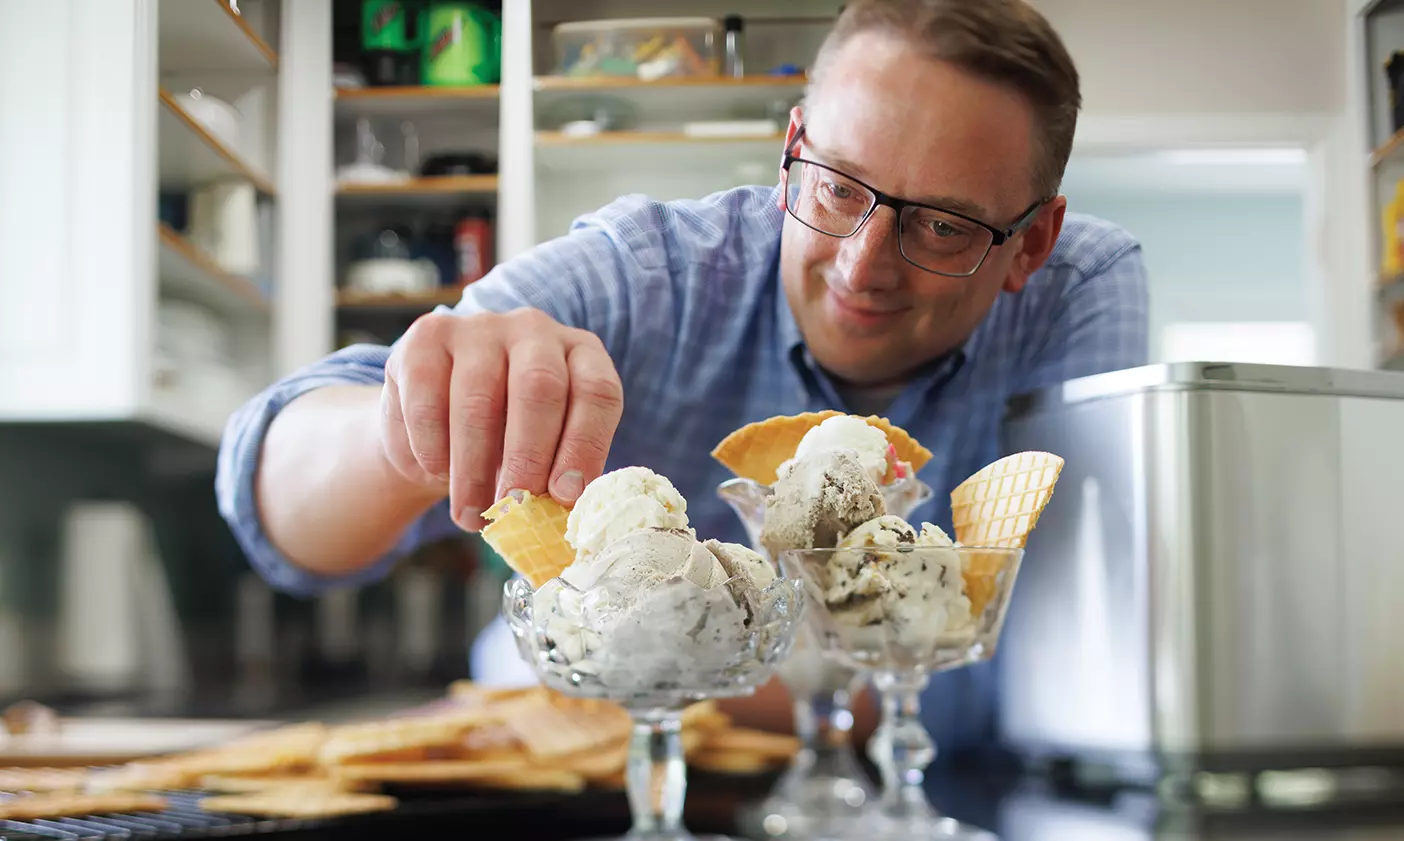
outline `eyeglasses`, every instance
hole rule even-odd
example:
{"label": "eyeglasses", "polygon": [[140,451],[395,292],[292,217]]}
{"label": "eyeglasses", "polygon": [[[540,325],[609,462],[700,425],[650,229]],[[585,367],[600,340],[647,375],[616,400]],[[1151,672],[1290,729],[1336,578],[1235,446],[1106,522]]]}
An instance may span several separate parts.
{"label": "eyeglasses", "polygon": [[785,151],[783,165],[786,172],[786,203],[788,212],[799,222],[823,234],[845,238],[857,233],[879,206],[890,206],[897,215],[899,251],[905,260],[923,270],[951,277],[968,277],[977,272],[993,247],[1001,245],[1031,224],[1046,199],[1037,200],[1009,227],[1000,229],[967,215],[890,196],[850,176],[823,164],[801,158],[792,153],[804,130],[801,126]]}

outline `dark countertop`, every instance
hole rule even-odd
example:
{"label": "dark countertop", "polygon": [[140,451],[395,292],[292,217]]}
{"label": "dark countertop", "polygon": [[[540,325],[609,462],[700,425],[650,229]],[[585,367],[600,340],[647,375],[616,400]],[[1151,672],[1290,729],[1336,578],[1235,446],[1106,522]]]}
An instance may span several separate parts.
{"label": "dark countertop", "polygon": [[[927,788],[938,808],[950,816],[996,832],[1003,841],[1188,841],[1206,838],[1227,841],[1404,841],[1404,799],[1397,797],[1379,803],[1275,811],[1245,810],[1210,812],[1159,807],[1148,792],[1125,791],[1112,795],[1054,791],[1040,779],[943,773],[930,780]],[[473,838],[519,841],[566,841],[619,838],[628,830],[627,806],[622,793],[601,793],[570,798],[530,796],[472,799],[457,795],[417,799],[399,814],[352,819],[319,832],[287,836],[302,841],[325,838],[346,841],[448,837],[470,831]],[[685,822],[694,833],[740,833],[734,819],[737,808],[763,795],[774,778],[728,778],[694,773],[689,788]]]}

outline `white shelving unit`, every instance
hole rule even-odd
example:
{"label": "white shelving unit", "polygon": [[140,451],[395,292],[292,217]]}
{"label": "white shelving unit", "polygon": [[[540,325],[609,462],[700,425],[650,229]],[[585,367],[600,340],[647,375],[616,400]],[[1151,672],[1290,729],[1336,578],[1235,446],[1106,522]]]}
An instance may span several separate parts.
{"label": "white shelving unit", "polygon": [[[6,183],[0,214],[17,248],[0,257],[0,350],[0,422],[90,421],[135,424],[210,448],[216,446],[228,414],[268,379],[273,243],[259,236],[260,269],[241,275],[199,244],[200,236],[160,219],[158,193],[188,193],[219,182],[251,185],[263,220],[275,211],[278,192],[271,153],[276,126],[271,107],[278,78],[278,0],[117,0],[56,0],[42,4],[16,4],[9,22],[28,33],[0,58],[0,97],[7,105],[0,147],[28,150],[0,164],[0,181]],[[214,376],[164,365],[161,308],[177,299],[200,308],[228,339],[230,363]],[[207,127],[181,103],[181,94],[196,88],[235,106],[243,117],[236,144]]]}
{"label": "white shelving unit", "polygon": [[[1363,87],[1364,122],[1369,145],[1366,162],[1370,193],[1368,218],[1371,224],[1369,263],[1376,278],[1374,299],[1371,303],[1375,330],[1375,363],[1382,368],[1404,370],[1404,271],[1387,267],[1384,256],[1386,245],[1384,213],[1395,197],[1396,185],[1404,180],[1404,122],[1396,122],[1391,105],[1390,82],[1386,67],[1392,55],[1399,53],[1398,63],[1404,68],[1404,3],[1397,0],[1372,0],[1361,5],[1356,22],[1359,48],[1353,81]],[[1399,95],[1404,98],[1404,86]]]}
{"label": "white shelving unit", "polygon": [[[519,68],[531,85],[530,125],[523,118],[510,127],[530,138],[513,139],[531,154],[524,186],[511,188],[532,199],[517,221],[526,232],[521,248],[564,234],[574,217],[604,205],[623,194],[641,192],[660,199],[693,198],[741,184],[774,182],[790,107],[803,96],[804,75],[772,72],[784,65],[805,69],[841,5],[827,0],[763,0],[738,8],[713,0],[669,4],[667,15],[722,17],[731,12],[742,12],[746,26],[742,55],[748,75],[742,78],[670,78],[653,82],[627,78],[571,78],[559,75],[552,35],[553,26],[568,21],[611,19],[657,15],[656,7],[633,0],[593,0],[579,3],[562,0],[535,0],[527,5],[531,19],[513,31],[531,40],[518,54],[530,56],[530,66]],[[773,119],[777,132],[768,136],[693,137],[684,130],[687,123],[732,119]],[[585,117],[601,104],[623,118],[621,129],[578,138],[561,132],[561,123]]]}

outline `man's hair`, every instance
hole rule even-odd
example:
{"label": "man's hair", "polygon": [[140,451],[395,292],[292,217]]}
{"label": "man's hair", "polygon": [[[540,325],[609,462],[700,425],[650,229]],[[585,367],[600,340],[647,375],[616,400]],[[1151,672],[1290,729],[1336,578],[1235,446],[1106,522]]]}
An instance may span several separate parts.
{"label": "man's hair", "polygon": [[1081,100],[1079,74],[1060,37],[1044,17],[1023,0],[860,0],[846,4],[818,53],[811,71],[810,96],[818,89],[829,61],[849,39],[861,33],[878,32],[901,38],[932,59],[947,62],[977,76],[1013,88],[1029,103],[1035,115],[1035,159],[1033,177],[1040,198],[1050,198],[1058,192],[1072,147]]}

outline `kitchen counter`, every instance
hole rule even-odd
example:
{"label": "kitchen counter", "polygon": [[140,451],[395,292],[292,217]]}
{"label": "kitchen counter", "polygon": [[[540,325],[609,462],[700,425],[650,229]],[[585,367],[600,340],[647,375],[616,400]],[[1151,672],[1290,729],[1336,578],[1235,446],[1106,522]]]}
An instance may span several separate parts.
{"label": "kitchen counter", "polygon": [[[1404,841],[1404,797],[1368,805],[1276,811],[1235,811],[1209,812],[1158,807],[1145,792],[1103,796],[1054,791],[1038,780],[971,773],[960,775],[940,773],[927,786],[936,806],[952,817],[996,831],[1003,841],[1195,841]],[[519,841],[566,841],[619,838],[628,828],[627,804],[621,792],[571,798],[519,796],[494,799],[449,795],[441,800],[418,800],[402,814],[365,816],[323,830],[278,836],[289,841],[440,838],[461,835],[468,829],[474,838]],[[771,779],[730,778],[695,773],[689,789],[686,822],[695,833],[739,833],[733,815],[767,787]]]}

